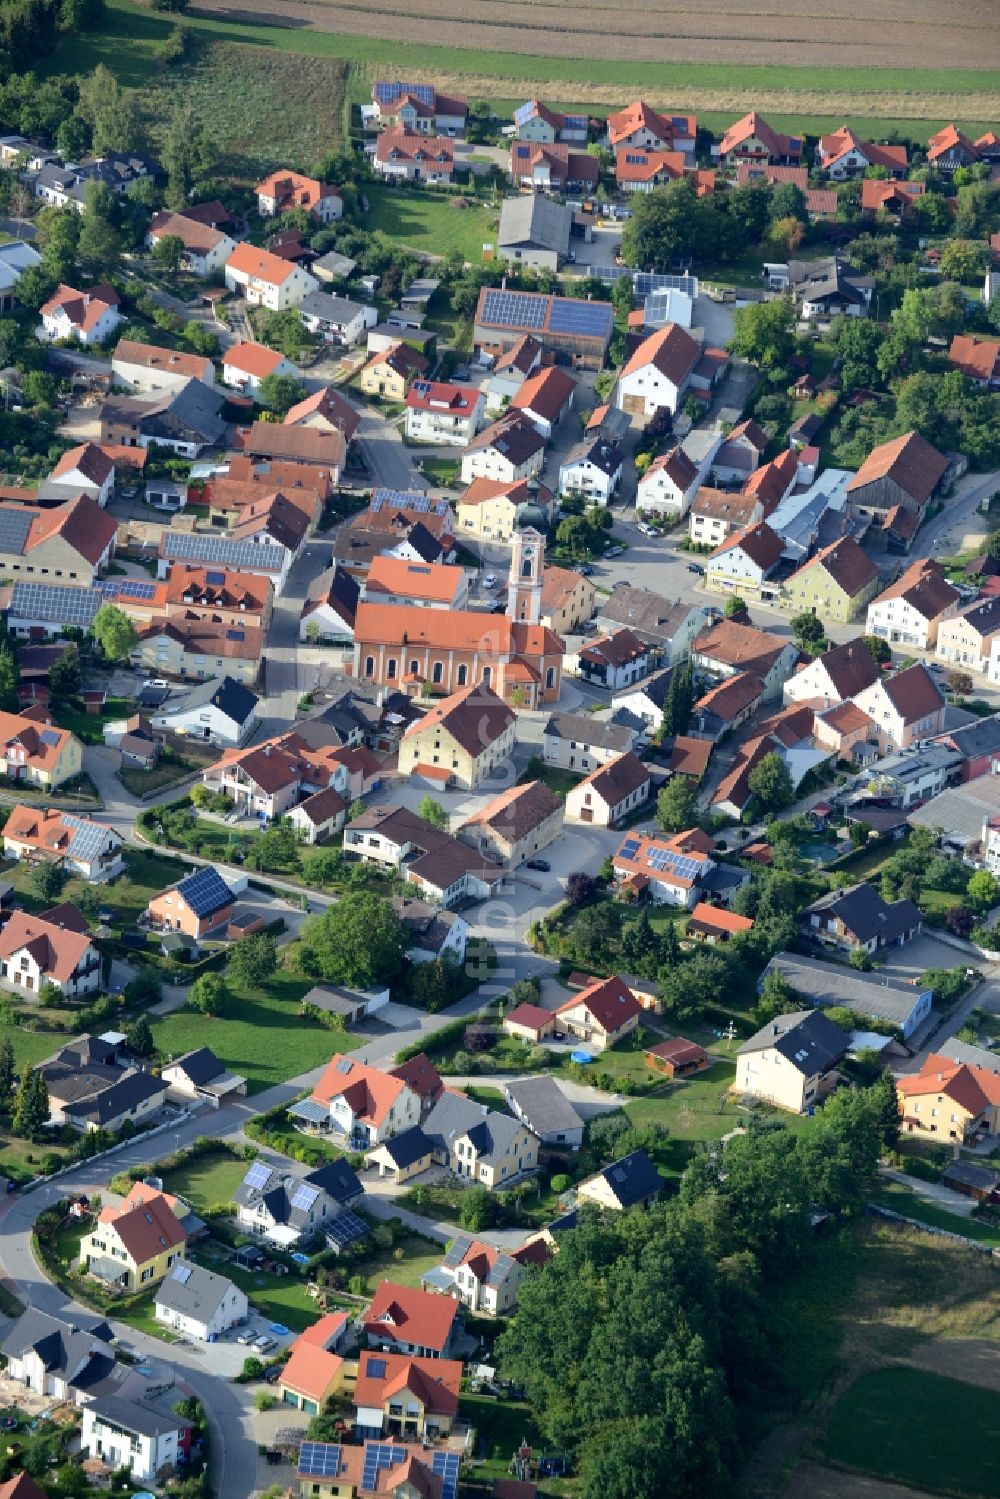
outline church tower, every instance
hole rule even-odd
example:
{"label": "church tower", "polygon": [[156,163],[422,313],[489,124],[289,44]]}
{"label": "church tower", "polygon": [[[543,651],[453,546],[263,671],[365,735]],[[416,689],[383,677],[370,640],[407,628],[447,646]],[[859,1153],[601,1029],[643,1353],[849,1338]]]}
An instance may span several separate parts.
{"label": "church tower", "polygon": [[536,624],[540,621],[542,582],[545,547],[545,537],[532,527],[513,532],[511,567],[509,576],[507,614],[514,621]]}

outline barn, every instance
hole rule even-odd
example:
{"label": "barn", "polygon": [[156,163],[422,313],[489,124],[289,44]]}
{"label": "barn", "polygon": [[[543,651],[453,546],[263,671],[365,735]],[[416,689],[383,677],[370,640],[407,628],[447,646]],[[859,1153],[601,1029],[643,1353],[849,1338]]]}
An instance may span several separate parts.
{"label": "barn", "polygon": [[558,363],[584,369],[600,370],[604,365],[613,330],[613,308],[611,303],[485,287],[481,291],[475,317],[474,339],[477,349],[495,356],[504,354],[528,334],[540,343],[544,352]]}

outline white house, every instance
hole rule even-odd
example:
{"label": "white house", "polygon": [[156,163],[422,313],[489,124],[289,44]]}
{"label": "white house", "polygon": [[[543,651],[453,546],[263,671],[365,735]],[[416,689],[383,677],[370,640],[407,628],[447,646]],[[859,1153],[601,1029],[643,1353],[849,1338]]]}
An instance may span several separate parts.
{"label": "white house", "polygon": [[245,242],[238,245],[226,262],[224,272],[226,288],[251,302],[277,312],[298,306],[310,293],[319,290],[319,281],[303,268],[269,252]]}
{"label": "white house", "polygon": [[380,134],[377,140],[373,163],[375,171],[389,180],[421,181],[430,184],[451,183],[454,171],[454,142],[448,138],[431,136],[401,127],[393,127]]}
{"label": "white house", "polygon": [[44,483],[46,495],[52,490],[65,491],[64,498],[68,499],[79,494],[86,494],[104,509],[111,496],[116,478],[114,462],[101,447],[90,441],[64,452]]}
{"label": "white house", "polygon": [[583,439],[569,450],[559,468],[559,493],[563,496],[579,496],[594,504],[607,505],[620,485],[624,461],[624,452],[620,443],[606,438],[598,431]]}
{"label": "white house", "polygon": [[223,384],[256,397],[262,380],[272,375],[299,378],[301,372],[288,358],[279,352],[254,342],[241,342],[227,349],[222,361],[222,374]]}
{"label": "white house", "polygon": [[944,727],[945,701],[941,691],[923,663],[917,663],[889,677],[880,679],[854,697],[855,704],[872,719],[877,727],[881,748],[905,749],[915,742],[940,734]]}
{"label": "white house", "polygon": [[941,564],[928,558],[918,558],[882,593],[869,604],[865,630],[893,644],[912,646],[925,650],[935,647],[939,623],[956,614],[961,600],[960,592],[945,578]]}
{"label": "white house", "polygon": [[879,680],[880,672],[862,639],[858,638],[832,648],[797,671],[784,683],[783,696],[786,704],[815,700],[818,706],[824,709],[852,700]]}
{"label": "white house", "polygon": [[212,389],[215,383],[215,373],[212,360],[206,357],[124,339],[119,342],[112,356],[112,374],[116,384],[125,385],[138,394],[174,393],[184,388],[190,380],[195,379]]}
{"label": "white house", "polygon": [[204,278],[220,273],[236,247],[236,241],[218,229],[182,214],[166,210],[153,215],[146,241],[151,248],[168,236],[180,239],[184,247],[181,265],[193,275]]}
{"label": "white house", "polygon": [[246,1319],[248,1312],[247,1294],[226,1278],[188,1261],[183,1261],[175,1265],[156,1289],[154,1305],[156,1320],[185,1336],[205,1342],[214,1342],[230,1328]]}
{"label": "white house", "polygon": [[638,482],[636,505],[639,512],[649,512],[675,519],[686,515],[702,482],[702,474],[680,445],[654,459]]}
{"label": "white house", "polygon": [[25,270],[40,264],[41,256],[34,247],[21,240],[14,240],[0,247],[0,313],[8,312],[14,304],[17,283]]}
{"label": "white house", "polygon": [[615,399],[619,408],[633,416],[650,417],[663,408],[675,414],[689,384],[692,373],[701,356],[700,344],[677,323],[670,323],[646,338],[634,352],[619,377]]}
{"label": "white house", "polygon": [[277,170],[260,183],[255,188],[259,217],[270,218],[294,208],[305,208],[323,225],[341,219],[343,212],[343,200],[335,188],[318,180],[290,170]]}
{"label": "white house", "polygon": [[118,310],[118,297],[112,288],[103,286],[83,292],[61,283],[52,297],[40,309],[41,323],[36,329],[36,336],[43,341],[56,341],[76,339],[82,346],[89,347],[102,343],[113,335],[116,329],[126,320]]}
{"label": "white house", "polygon": [[170,698],[164,708],[150,716],[153,727],[178,734],[190,739],[225,747],[240,746],[255,729],[259,721],[257,713],[258,699],[250,689],[230,676],[226,675],[195,684],[181,696]]}
{"label": "white house", "polygon": [[546,441],[531,420],[521,412],[507,412],[472,439],[462,457],[461,482],[469,485],[478,477],[510,484],[523,479],[530,479],[542,471],[545,459]]}
{"label": "white house", "polygon": [[576,383],[570,374],[557,366],[548,366],[525,379],[511,400],[511,409],[522,411],[532,419],[544,437],[549,438],[553,431],[573,405],[576,387]]}
{"label": "white house", "polygon": [[161,1474],[173,1472],[184,1459],[192,1428],[192,1422],[143,1401],[129,1399],[119,1395],[102,1395],[83,1408],[81,1446],[89,1457],[99,1459],[111,1470],[125,1468],[130,1472],[132,1480],[143,1484],[156,1483]]}
{"label": "white house", "polygon": [[369,330],[377,326],[379,313],[374,305],[360,303],[316,289],[307,295],[297,305],[303,322],[309,331],[322,337],[325,342],[351,348],[358,344]]}
{"label": "white house", "polygon": [[441,445],[465,447],[480,429],[484,416],[484,395],[475,387],[419,379],[414,381],[406,397],[406,436],[410,441]]}
{"label": "white house", "polygon": [[728,538],[706,560],[705,569],[706,585],[710,590],[739,595],[747,599],[759,599],[766,594],[765,583],[782,558],[782,541],[764,521],[745,531]]}

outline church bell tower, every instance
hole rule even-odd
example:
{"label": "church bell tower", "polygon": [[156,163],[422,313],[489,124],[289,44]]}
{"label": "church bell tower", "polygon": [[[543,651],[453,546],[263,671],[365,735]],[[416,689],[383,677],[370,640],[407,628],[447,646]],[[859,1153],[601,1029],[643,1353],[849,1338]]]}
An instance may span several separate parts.
{"label": "church bell tower", "polygon": [[512,540],[513,546],[508,586],[507,615],[516,622],[538,623],[540,619],[545,546],[545,537],[533,527],[514,532]]}

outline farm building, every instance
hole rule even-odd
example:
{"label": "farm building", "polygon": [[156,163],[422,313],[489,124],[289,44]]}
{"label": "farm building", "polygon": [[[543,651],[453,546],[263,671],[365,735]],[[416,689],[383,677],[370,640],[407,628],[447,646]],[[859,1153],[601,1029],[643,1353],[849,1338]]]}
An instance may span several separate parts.
{"label": "farm building", "polygon": [[603,367],[613,330],[613,306],[608,302],[585,301],[548,294],[519,292],[484,287],[481,291],[475,317],[474,341],[477,348],[496,355],[507,352],[526,335],[530,335],[559,363],[571,364],[579,368],[599,370]]}

